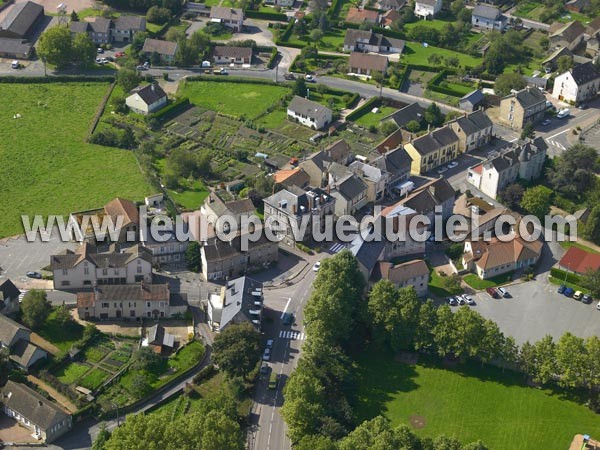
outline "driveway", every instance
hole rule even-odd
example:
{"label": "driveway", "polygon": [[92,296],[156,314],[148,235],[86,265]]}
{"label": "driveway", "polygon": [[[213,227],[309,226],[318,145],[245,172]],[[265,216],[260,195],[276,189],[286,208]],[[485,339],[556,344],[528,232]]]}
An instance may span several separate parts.
{"label": "driveway", "polygon": [[31,436],[31,431],[19,425],[16,420],[10,418],[2,413],[0,413],[0,442],[26,443],[34,443],[38,442]]}

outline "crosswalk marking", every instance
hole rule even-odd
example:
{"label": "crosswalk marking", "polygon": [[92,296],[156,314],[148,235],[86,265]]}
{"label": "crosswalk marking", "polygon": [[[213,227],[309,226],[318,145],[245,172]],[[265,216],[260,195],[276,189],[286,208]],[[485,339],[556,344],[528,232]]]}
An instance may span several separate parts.
{"label": "crosswalk marking", "polygon": [[549,140],[548,143],[562,150],[563,150],[567,149],[561,143],[551,140]]}
{"label": "crosswalk marking", "polygon": [[289,331],[281,330],[279,334],[279,338],[283,339],[296,340],[305,340],[305,335],[303,332],[295,331]]}
{"label": "crosswalk marking", "polygon": [[338,253],[347,246],[344,244],[336,243],[331,246],[329,250],[332,253]]}

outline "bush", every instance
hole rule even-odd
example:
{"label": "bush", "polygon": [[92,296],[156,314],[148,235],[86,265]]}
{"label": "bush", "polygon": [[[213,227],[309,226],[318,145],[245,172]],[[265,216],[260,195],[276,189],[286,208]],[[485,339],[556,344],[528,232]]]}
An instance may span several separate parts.
{"label": "bush", "polygon": [[146,16],[147,21],[155,24],[162,25],[168,22],[171,18],[171,12],[169,9],[156,6],[153,6],[148,9]]}
{"label": "bush", "polygon": [[217,370],[213,364],[209,364],[198,372],[198,374],[194,376],[193,380],[193,384],[197,384],[195,385],[201,384],[201,382],[207,379],[212,377],[216,372],[217,374]]}
{"label": "bush", "polygon": [[581,279],[579,275],[569,272],[556,268],[551,268],[551,276],[557,280],[565,282],[565,274],[566,276],[566,282],[572,284],[576,285],[580,285]]}

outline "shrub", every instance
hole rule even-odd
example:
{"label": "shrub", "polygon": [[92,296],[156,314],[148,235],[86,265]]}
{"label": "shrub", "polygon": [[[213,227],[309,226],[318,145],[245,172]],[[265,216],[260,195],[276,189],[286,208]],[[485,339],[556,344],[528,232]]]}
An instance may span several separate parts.
{"label": "shrub", "polygon": [[162,25],[168,22],[171,18],[171,12],[169,9],[156,6],[153,6],[148,9],[146,16],[147,21],[155,24]]}

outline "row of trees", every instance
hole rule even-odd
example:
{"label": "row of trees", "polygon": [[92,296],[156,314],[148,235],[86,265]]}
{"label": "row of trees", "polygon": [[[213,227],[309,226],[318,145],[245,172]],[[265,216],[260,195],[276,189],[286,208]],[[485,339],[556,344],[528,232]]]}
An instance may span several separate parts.
{"label": "row of trees", "polygon": [[86,33],[78,33],[73,37],[66,26],[58,25],[48,29],[41,35],[38,43],[37,52],[40,57],[48,63],[54,65],[60,69],[64,68],[74,63],[85,67],[93,64],[96,56],[96,46]]}

